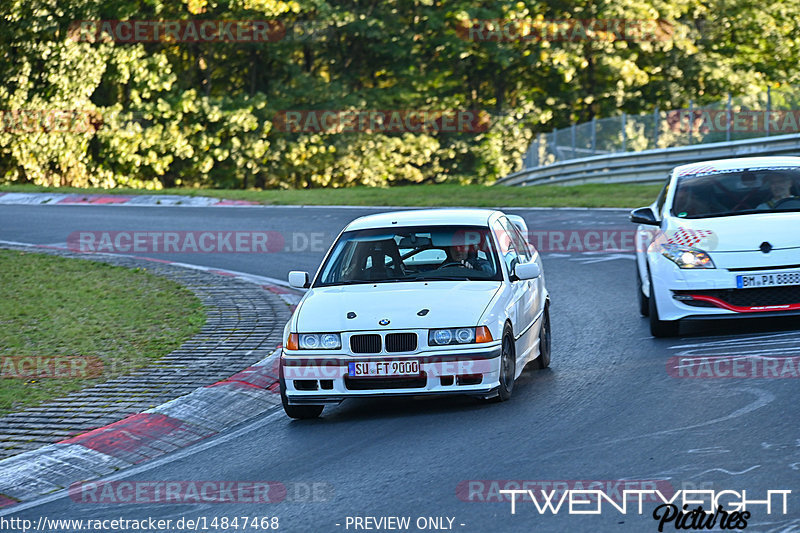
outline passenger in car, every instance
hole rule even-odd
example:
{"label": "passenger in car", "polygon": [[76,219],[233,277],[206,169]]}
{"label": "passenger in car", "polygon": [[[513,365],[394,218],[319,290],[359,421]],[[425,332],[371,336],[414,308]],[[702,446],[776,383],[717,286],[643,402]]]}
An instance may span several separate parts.
{"label": "passenger in car", "polygon": [[676,210],[675,214],[679,217],[700,217],[723,212],[727,210],[720,202],[716,200],[710,191],[698,191],[696,187],[683,186],[677,189],[675,202]]}

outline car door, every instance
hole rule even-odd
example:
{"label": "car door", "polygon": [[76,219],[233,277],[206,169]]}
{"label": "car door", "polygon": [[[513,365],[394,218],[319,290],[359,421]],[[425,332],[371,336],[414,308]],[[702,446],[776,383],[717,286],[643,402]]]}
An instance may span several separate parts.
{"label": "car door", "polygon": [[[537,345],[538,337],[538,328],[534,327],[540,314],[541,307],[540,300],[542,276],[531,280],[521,280],[514,282],[524,287],[524,292],[522,300],[525,329],[522,338],[525,344],[526,360]],[[534,254],[529,244],[519,231],[518,227],[505,217],[499,220],[508,234],[509,233],[519,254],[519,263],[526,263],[534,260]]]}
{"label": "car door", "polygon": [[[531,291],[531,280],[510,281],[511,298],[507,312],[511,319],[515,340],[517,372],[521,371],[529,356],[533,346],[531,331],[532,314],[531,309],[535,304],[533,297],[536,293]],[[493,224],[492,228],[497,242],[501,260],[504,264],[510,279],[513,279],[514,266],[528,259],[527,251],[518,247],[513,231],[509,231],[510,222],[506,218],[501,218]]]}

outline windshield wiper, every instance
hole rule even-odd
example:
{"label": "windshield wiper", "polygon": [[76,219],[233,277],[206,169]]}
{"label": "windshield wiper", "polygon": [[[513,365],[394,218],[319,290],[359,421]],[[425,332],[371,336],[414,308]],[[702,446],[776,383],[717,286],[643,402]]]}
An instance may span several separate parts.
{"label": "windshield wiper", "polygon": [[795,208],[783,209],[780,208],[776,209],[750,209],[720,213],[715,213],[680,217],[680,219],[702,219],[713,218],[730,217],[742,215],[757,214],[783,213],[800,211],[800,208]]}
{"label": "windshield wiper", "polygon": [[320,284],[320,286],[329,286],[346,285],[366,283],[373,283],[369,280],[362,280],[352,279],[350,280],[345,280],[334,282]]}
{"label": "windshield wiper", "polygon": [[386,279],[366,280],[355,279],[349,280],[344,280],[336,282],[322,284],[319,286],[334,286],[341,285],[364,284],[373,284],[391,282],[414,281],[414,278],[384,278]]}

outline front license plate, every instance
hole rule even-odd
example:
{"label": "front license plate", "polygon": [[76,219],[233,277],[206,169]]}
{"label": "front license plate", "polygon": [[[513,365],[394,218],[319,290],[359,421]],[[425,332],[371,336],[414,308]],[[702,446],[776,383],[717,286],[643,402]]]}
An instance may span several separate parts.
{"label": "front license plate", "polygon": [[407,376],[418,375],[420,371],[419,361],[383,361],[379,362],[349,362],[349,375],[352,377]]}
{"label": "front license plate", "polygon": [[751,274],[737,275],[737,288],[741,289],[765,287],[795,285],[800,285],[800,271],[792,271],[794,272],[774,273],[755,273]]}

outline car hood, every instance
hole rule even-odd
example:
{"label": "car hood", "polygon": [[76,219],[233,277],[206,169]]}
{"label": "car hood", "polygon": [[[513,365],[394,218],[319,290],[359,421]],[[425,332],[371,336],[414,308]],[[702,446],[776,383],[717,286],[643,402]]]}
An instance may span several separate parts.
{"label": "car hood", "polygon": [[[356,331],[383,329],[410,329],[436,327],[475,326],[502,282],[496,281],[431,281],[427,282],[400,282],[324,287],[311,289],[303,299],[296,315],[295,332],[323,332]],[[379,326],[379,320],[389,319],[387,326]],[[423,317],[417,314],[424,309],[430,310]],[[355,312],[355,318],[347,319],[348,312]]]}
{"label": "car hood", "polygon": [[758,251],[762,243],[769,242],[773,249],[800,248],[800,234],[796,231],[800,224],[800,213],[796,212],[752,214],[700,219],[680,219],[670,218],[665,229],[666,236],[670,241],[685,244],[711,252],[729,252]]}

